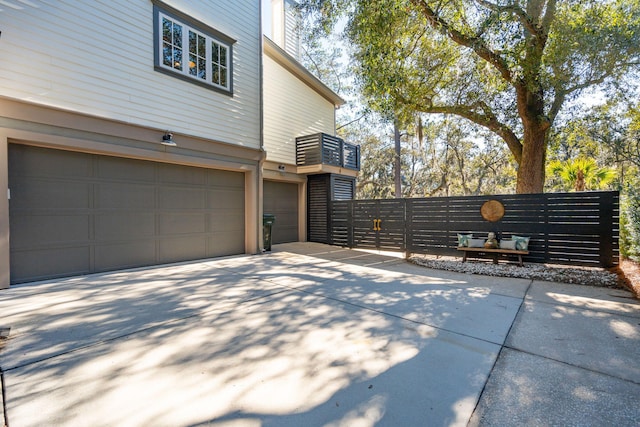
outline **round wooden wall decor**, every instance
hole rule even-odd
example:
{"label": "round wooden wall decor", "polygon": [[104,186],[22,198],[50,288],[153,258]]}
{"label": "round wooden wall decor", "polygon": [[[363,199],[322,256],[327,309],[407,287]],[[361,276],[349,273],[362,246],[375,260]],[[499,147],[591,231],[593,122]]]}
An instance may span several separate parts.
{"label": "round wooden wall decor", "polygon": [[500,201],[496,200],[489,200],[483,204],[480,210],[482,217],[486,220],[491,222],[495,222],[500,220],[504,216],[505,210],[504,205]]}

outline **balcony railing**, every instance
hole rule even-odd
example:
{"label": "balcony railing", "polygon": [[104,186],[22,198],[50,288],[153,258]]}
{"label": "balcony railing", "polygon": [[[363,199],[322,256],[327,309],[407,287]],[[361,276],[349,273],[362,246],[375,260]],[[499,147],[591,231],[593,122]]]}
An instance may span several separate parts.
{"label": "balcony railing", "polygon": [[360,146],[348,143],[340,138],[323,133],[310,135],[296,138],[296,163],[298,166],[323,165],[329,165],[360,171]]}

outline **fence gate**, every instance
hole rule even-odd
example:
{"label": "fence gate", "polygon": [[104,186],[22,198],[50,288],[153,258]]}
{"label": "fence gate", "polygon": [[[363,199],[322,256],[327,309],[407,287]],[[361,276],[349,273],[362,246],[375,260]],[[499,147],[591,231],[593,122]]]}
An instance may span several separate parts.
{"label": "fence gate", "polygon": [[391,199],[389,200],[363,200],[342,202],[343,208],[338,212],[334,212],[332,227],[342,239],[347,246],[362,248],[387,250],[404,251],[406,247],[405,234],[405,199]]}

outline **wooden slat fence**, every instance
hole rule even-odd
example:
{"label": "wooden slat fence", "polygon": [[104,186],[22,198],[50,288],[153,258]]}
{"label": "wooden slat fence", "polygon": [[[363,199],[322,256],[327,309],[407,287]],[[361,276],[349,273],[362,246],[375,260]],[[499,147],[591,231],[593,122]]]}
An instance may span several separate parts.
{"label": "wooden slat fence", "polygon": [[[609,267],[619,264],[619,192],[577,192],[573,193],[553,193],[522,195],[503,195],[437,198],[333,201],[329,207],[329,243],[342,246],[404,251],[415,253],[457,255],[457,233],[473,233],[474,237],[485,238],[488,232],[495,232],[499,239],[510,238],[513,234],[531,237],[529,245],[530,254],[524,258],[526,262],[550,263]],[[494,222],[487,221],[481,216],[480,208],[487,200],[498,200],[505,206],[505,214],[501,220]]]}

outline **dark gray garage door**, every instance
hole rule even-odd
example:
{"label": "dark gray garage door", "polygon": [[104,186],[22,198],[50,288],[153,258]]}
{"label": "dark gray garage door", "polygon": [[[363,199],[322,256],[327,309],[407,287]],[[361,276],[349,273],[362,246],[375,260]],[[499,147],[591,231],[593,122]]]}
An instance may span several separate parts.
{"label": "dark gray garage door", "polygon": [[9,144],[9,154],[11,279],[14,283],[47,278],[243,253],[244,249],[244,175],[239,173],[48,149],[23,145]]}
{"label": "dark gray garage door", "polygon": [[264,213],[271,214],[275,214],[276,220],[272,232],[272,240],[273,244],[299,241],[298,240],[298,184],[269,181],[264,181],[263,194],[263,207]]}

